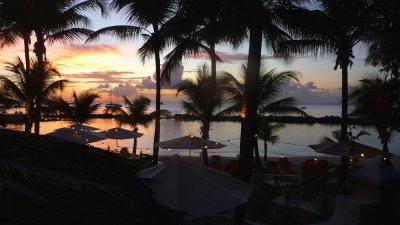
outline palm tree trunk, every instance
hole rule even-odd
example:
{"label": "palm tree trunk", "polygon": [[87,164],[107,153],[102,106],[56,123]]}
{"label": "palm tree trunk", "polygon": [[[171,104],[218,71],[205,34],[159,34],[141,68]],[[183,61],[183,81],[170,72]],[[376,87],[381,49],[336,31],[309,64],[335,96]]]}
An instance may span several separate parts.
{"label": "palm tree trunk", "polygon": [[[135,156],[136,156],[137,146],[137,138],[134,138],[133,146],[132,155]],[[138,128],[136,128],[136,125],[133,131],[136,132],[138,132]]]}
{"label": "palm tree trunk", "polygon": [[216,56],[215,47],[215,43],[211,43],[213,44],[210,44],[210,51],[211,69],[211,74],[212,82],[211,80],[212,89],[212,93],[214,93],[216,89],[216,79],[217,75],[216,64]]}
{"label": "palm tree trunk", "polygon": [[30,71],[30,60],[29,49],[30,35],[29,33],[25,33],[23,37],[24,41],[24,49],[25,63],[26,71]]}
{"label": "palm tree trunk", "polygon": [[[248,64],[245,81],[245,96],[243,104],[241,129],[240,150],[239,178],[247,182],[250,182],[251,174],[253,163],[254,138],[256,133],[257,123],[257,115],[258,83],[261,59],[262,37],[263,23],[262,25],[263,12],[263,3],[259,0],[253,0],[248,3],[250,7],[247,13],[249,16],[251,15],[249,27],[250,33],[249,43]],[[239,225],[243,224],[246,210],[246,204],[243,205],[235,209],[234,224]]]}
{"label": "palm tree trunk", "polygon": [[[160,140],[160,113],[161,93],[161,79],[160,60],[160,56],[159,47],[157,46],[154,50],[155,59],[156,65],[156,109],[155,130],[154,138],[153,153],[153,165],[158,165],[159,147],[154,144],[158,143]],[[157,26],[153,25],[154,31],[155,33],[158,32]]]}
{"label": "palm tree trunk", "polygon": [[267,149],[268,145],[267,147],[267,143],[268,142],[264,141],[264,161],[266,165],[267,161]]}
{"label": "palm tree trunk", "polygon": [[[245,81],[245,98],[243,103],[240,148],[240,162],[239,177],[243,180],[249,182],[253,163],[254,138],[256,133],[257,123],[257,112],[258,86],[260,66],[262,42],[262,25],[257,16],[253,16],[250,28],[249,55],[248,53],[248,64]],[[254,13],[263,7],[258,5],[259,1],[255,0],[256,4],[253,4]]]}
{"label": "palm tree trunk", "polygon": [[258,143],[257,137],[254,138],[255,140],[254,139],[255,143],[255,160],[257,168],[262,168],[262,165],[259,152]]}
{"label": "palm tree trunk", "polygon": [[[24,47],[25,59],[25,63],[26,71],[27,75],[30,74],[30,64],[29,49],[30,35],[29,33],[25,33],[23,37],[24,41]],[[31,117],[29,114],[30,112],[29,108],[30,106],[29,99],[26,98],[24,102],[25,114],[25,119],[24,117],[25,125],[25,132],[27,133],[31,133],[32,126]]]}
{"label": "palm tree trunk", "polygon": [[[201,130],[202,132],[202,138],[205,139],[209,139],[209,133],[210,125],[210,121],[204,121],[203,119],[202,124]],[[202,151],[203,165],[208,166],[209,166],[208,153],[207,148],[203,148]]]}
{"label": "palm tree trunk", "polygon": [[342,70],[342,110],[341,115],[341,141],[345,141],[347,137],[348,117],[348,63],[344,62],[343,62],[341,66]]}
{"label": "palm tree trunk", "polygon": [[132,155],[135,156],[136,156],[137,146],[137,138],[134,138],[133,146]]}
{"label": "palm tree trunk", "polygon": [[[45,54],[44,35],[42,29],[39,29],[35,30],[37,41],[35,44],[34,49],[38,62],[38,67],[39,65],[40,70],[44,70],[44,54]],[[35,124],[34,133],[39,136],[40,130],[41,108],[42,98],[41,93],[35,93],[36,95],[36,100],[34,124]],[[39,75],[42,76],[42,74]]]}

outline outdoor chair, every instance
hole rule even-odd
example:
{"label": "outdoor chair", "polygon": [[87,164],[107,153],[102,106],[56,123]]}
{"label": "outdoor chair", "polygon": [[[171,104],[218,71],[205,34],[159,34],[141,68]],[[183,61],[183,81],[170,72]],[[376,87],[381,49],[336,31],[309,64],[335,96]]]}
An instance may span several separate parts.
{"label": "outdoor chair", "polygon": [[293,174],[293,172],[291,168],[291,162],[287,159],[289,158],[278,158],[278,162],[281,173],[286,174]]}
{"label": "outdoor chair", "polygon": [[267,161],[266,165],[266,169],[267,173],[272,174],[279,173],[279,165],[277,161]]}
{"label": "outdoor chair", "polygon": [[239,166],[239,160],[237,159],[233,159],[235,160],[229,160],[225,166],[224,171],[225,169],[225,172],[233,176],[236,176],[238,172]]}
{"label": "outdoor chair", "polygon": [[211,160],[211,168],[222,171],[223,167],[222,161],[221,160],[221,156],[219,155],[212,155]]}

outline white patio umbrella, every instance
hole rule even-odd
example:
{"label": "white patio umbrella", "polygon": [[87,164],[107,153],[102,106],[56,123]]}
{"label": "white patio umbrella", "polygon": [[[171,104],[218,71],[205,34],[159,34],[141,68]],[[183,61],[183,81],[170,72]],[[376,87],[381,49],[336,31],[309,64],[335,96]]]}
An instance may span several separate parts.
{"label": "white patio umbrella", "polygon": [[222,144],[217,142],[208,140],[192,135],[189,135],[169,140],[157,143],[155,143],[155,145],[165,149],[189,149],[189,157],[191,154],[191,150],[194,149],[201,149],[205,148],[208,149],[219,149],[223,147],[225,147],[226,146]]}
{"label": "white patio umbrella", "polygon": [[253,190],[254,186],[248,183],[244,182],[224,173],[194,162],[177,157],[173,159],[169,160],[164,163],[142,171],[138,175],[139,178],[150,178],[153,180],[147,183],[154,192],[154,197],[163,205],[175,210],[182,212],[187,213],[187,219],[197,218],[219,213],[238,206],[245,204]]}
{"label": "white patio umbrella", "polygon": [[[338,156],[348,156],[350,152],[351,148],[351,143],[348,141],[340,141],[342,142],[338,142],[325,144],[322,144],[310,145],[308,146],[317,152],[329,155]],[[374,157],[381,155],[384,153],[380,150],[371,146],[368,146],[357,142],[353,142],[354,156],[365,158],[369,158]]]}
{"label": "white patio umbrella", "polygon": [[83,131],[75,129],[69,128],[59,128],[47,134],[47,135],[51,136],[68,141],[77,143],[82,144],[86,144],[106,139],[107,138],[103,135],[98,133]]}
{"label": "white patio umbrella", "polygon": [[86,131],[91,132],[96,131],[101,129],[94,127],[83,124],[76,123],[76,124],[69,126],[69,128],[76,130]]}
{"label": "white patio umbrella", "polygon": [[99,134],[101,134],[110,139],[115,139],[116,141],[116,145],[118,148],[118,140],[126,139],[139,138],[144,134],[142,133],[141,133],[125,129],[119,127],[115,127],[104,131],[99,132]]}

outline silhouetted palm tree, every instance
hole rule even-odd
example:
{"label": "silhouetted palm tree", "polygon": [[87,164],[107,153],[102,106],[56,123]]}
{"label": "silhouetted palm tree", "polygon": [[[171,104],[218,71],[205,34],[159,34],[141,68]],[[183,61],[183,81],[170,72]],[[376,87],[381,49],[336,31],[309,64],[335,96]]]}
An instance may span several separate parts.
{"label": "silhouetted palm tree", "polygon": [[[211,93],[211,84],[213,79],[205,64],[198,72],[195,80],[187,79],[182,81],[176,85],[177,89],[177,95],[181,93],[187,98],[182,101],[182,107],[188,114],[193,115],[199,118],[201,126],[200,129],[201,137],[204,139],[209,139],[209,133],[211,124],[214,117],[218,115],[217,111],[221,105],[223,95],[218,89],[216,93]],[[207,149],[203,149],[202,153],[204,165],[208,165]],[[211,112],[211,117],[209,116],[209,112]]]}
{"label": "silhouetted palm tree", "polygon": [[89,10],[93,10],[100,9],[104,16],[106,13],[105,1],[101,0],[87,0],[83,1],[73,0],[51,0],[49,1],[41,1],[35,2],[32,15],[34,23],[33,30],[37,39],[34,45],[33,51],[38,59],[38,63],[40,64],[46,61],[46,50],[45,43],[46,41],[52,43],[59,41],[63,43],[69,43],[77,39],[87,38],[92,31],[86,28],[90,25],[90,19],[84,14]]}
{"label": "silhouetted palm tree", "polygon": [[[263,159],[266,164],[267,162],[267,155],[268,143],[272,144],[273,145],[279,142],[281,140],[280,139],[279,135],[276,135],[276,132],[281,129],[285,127],[285,125],[283,124],[275,123],[277,124],[272,124],[268,121],[266,120],[261,123],[261,125],[257,134],[257,137],[262,140],[263,140],[264,144],[264,157]],[[256,145],[257,147],[257,142]]]}
{"label": "silhouetted palm tree", "polygon": [[[321,137],[320,143],[322,144],[326,144],[338,142],[341,140],[341,134],[340,130],[335,130],[331,132],[331,136],[330,137],[326,136]],[[365,135],[369,135],[371,134],[363,130],[360,130],[354,137],[352,134],[348,133],[348,137],[347,140],[358,140],[361,136]]]}
{"label": "silhouetted palm tree", "polygon": [[31,11],[30,6],[26,0],[0,0],[0,19],[1,23],[0,38],[1,47],[13,45],[17,44],[20,38],[22,38],[24,42],[24,52],[26,72],[30,70],[30,65],[29,46],[31,42],[30,38],[33,28],[32,19],[29,14]]}
{"label": "silhouetted palm tree", "polygon": [[[13,99],[19,102],[27,102],[26,114],[25,131],[30,132],[33,121],[40,121],[41,105],[42,100],[47,98],[54,94],[58,90],[62,90],[67,80],[61,80],[54,81],[54,77],[60,77],[60,74],[50,63],[46,62],[43,68],[39,67],[38,61],[31,61],[31,73],[27,72],[21,59],[18,57],[15,63],[7,63],[6,70],[12,73],[15,78],[11,79],[5,76],[1,76],[0,79],[3,84],[4,89],[6,90]],[[33,118],[35,117],[39,117],[35,120]]]}
{"label": "silhouetted palm tree", "polygon": [[311,52],[318,54],[327,54],[336,56],[336,60],[334,69],[340,68],[342,72],[342,105],[341,140],[345,140],[347,135],[348,119],[348,70],[353,64],[352,59],[354,58],[353,49],[356,45],[366,40],[370,32],[371,26],[371,1],[367,0],[355,0],[351,1],[341,0],[318,0],[317,9],[310,13],[309,29],[303,40],[290,41],[283,45],[283,54],[290,54],[290,52],[302,53]]}
{"label": "silhouetted palm tree", "polygon": [[[291,114],[308,115],[303,111],[295,106],[295,99],[292,97],[288,97],[280,99],[281,94],[283,90],[283,86],[287,84],[291,81],[298,81],[298,75],[295,71],[275,72],[275,69],[267,72],[260,71],[261,77],[260,75],[259,81],[256,87],[259,91],[258,100],[256,101],[257,107],[256,124],[258,129],[261,118],[267,114],[280,115]],[[225,94],[229,100],[235,103],[222,111],[225,114],[231,114],[240,113],[244,114],[242,107],[245,101],[245,85],[237,80],[232,74],[231,74],[225,72],[221,82],[229,85],[225,89]],[[242,65],[242,77],[248,71],[246,66]],[[256,154],[256,161],[259,167],[261,165],[258,151]],[[253,137],[255,143],[254,148],[257,143],[256,134]]]}
{"label": "silhouetted palm tree", "polygon": [[73,100],[72,104],[69,103],[60,96],[53,96],[46,101],[45,103],[48,110],[56,111],[64,117],[69,118],[75,123],[83,124],[89,122],[93,118],[92,115],[98,110],[102,103],[95,103],[96,98],[97,99],[101,97],[97,94],[90,91],[85,91],[77,95],[75,91],[73,93]]}
{"label": "silhouetted palm tree", "polygon": [[[155,111],[148,114],[148,109],[150,105],[151,100],[148,98],[143,96],[139,96],[131,102],[127,97],[123,96],[127,110],[121,108],[113,109],[109,110],[117,115],[115,118],[120,125],[128,125],[132,127],[134,132],[138,132],[139,128],[139,125],[146,127],[155,119]],[[161,110],[161,116],[166,118],[172,114],[167,110]],[[136,155],[137,145],[137,138],[134,138],[133,149],[133,155]]]}
{"label": "silhouetted palm tree", "polygon": [[[145,41],[145,42],[138,50],[140,57],[143,62],[154,55],[155,60],[156,90],[156,119],[155,126],[154,143],[158,143],[160,139],[160,127],[161,111],[160,107],[161,99],[161,68],[160,55],[161,53],[167,45],[168,39],[164,36],[168,21],[175,15],[176,1],[174,0],[132,0],[128,1],[124,0],[113,0],[111,4],[112,8],[118,11],[122,11],[125,15],[129,23],[134,24],[135,22],[138,26],[130,25],[122,25],[103,28],[95,32],[89,37],[88,41],[92,41],[98,39],[101,34],[105,34],[115,36],[123,40],[137,38],[140,34]],[[157,164],[158,161],[159,147],[154,144],[153,151],[153,163]]]}
{"label": "silhouetted palm tree", "polygon": [[383,146],[384,157],[389,157],[389,150],[388,145],[395,130],[399,131],[400,123],[394,111],[399,110],[393,106],[400,96],[398,94],[395,98],[390,94],[391,90],[391,85],[387,82],[378,77],[374,78],[360,80],[361,84],[354,89],[350,95],[350,101],[354,106],[354,110],[350,115],[361,118],[369,125],[371,125],[377,130],[378,136]]}

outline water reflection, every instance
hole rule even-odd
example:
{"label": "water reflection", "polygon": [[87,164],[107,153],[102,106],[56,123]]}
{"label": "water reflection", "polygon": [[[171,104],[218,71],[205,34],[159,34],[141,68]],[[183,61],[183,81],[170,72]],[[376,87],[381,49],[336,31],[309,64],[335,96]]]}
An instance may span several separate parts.
{"label": "water reflection", "polygon": [[[319,155],[311,150],[307,145],[319,143],[321,136],[330,136],[331,131],[339,129],[339,125],[311,124],[313,125],[299,124],[286,124],[285,128],[279,131],[280,139],[280,143],[268,146],[268,156],[279,156],[282,154],[288,156],[310,156]],[[239,153],[240,137],[240,123],[236,122],[213,122],[210,133],[210,139],[227,145],[226,147],[216,150],[209,150],[209,154],[219,154],[225,156],[235,156]],[[194,121],[161,120],[161,135],[160,140],[163,141],[191,134],[200,136],[199,123]],[[148,153],[152,154],[152,150],[154,135],[154,122],[147,127],[139,126],[139,132],[144,133],[142,137],[138,138],[138,155],[141,151],[144,153]],[[359,142],[379,148],[382,148],[377,134],[373,128],[358,127],[355,132],[364,129],[369,132],[372,136],[362,136]],[[41,134],[46,134],[56,129],[70,125],[72,123],[65,121],[46,121],[41,123]],[[114,119],[94,119],[89,125],[103,130],[111,128],[117,125]],[[94,146],[106,149],[117,150],[116,140],[107,139],[91,144]],[[395,154],[400,154],[400,137],[396,135],[389,146],[390,151]],[[178,152],[183,155],[188,155],[189,150],[170,150],[160,149],[160,155],[168,155]],[[126,140],[118,140],[119,147],[127,147],[130,149],[133,145],[133,138]],[[9,129],[23,130],[23,125],[7,125]],[[260,154],[263,155],[263,142],[259,141]],[[192,150],[192,155],[200,154],[200,150]],[[128,125],[123,128],[131,129]]]}

